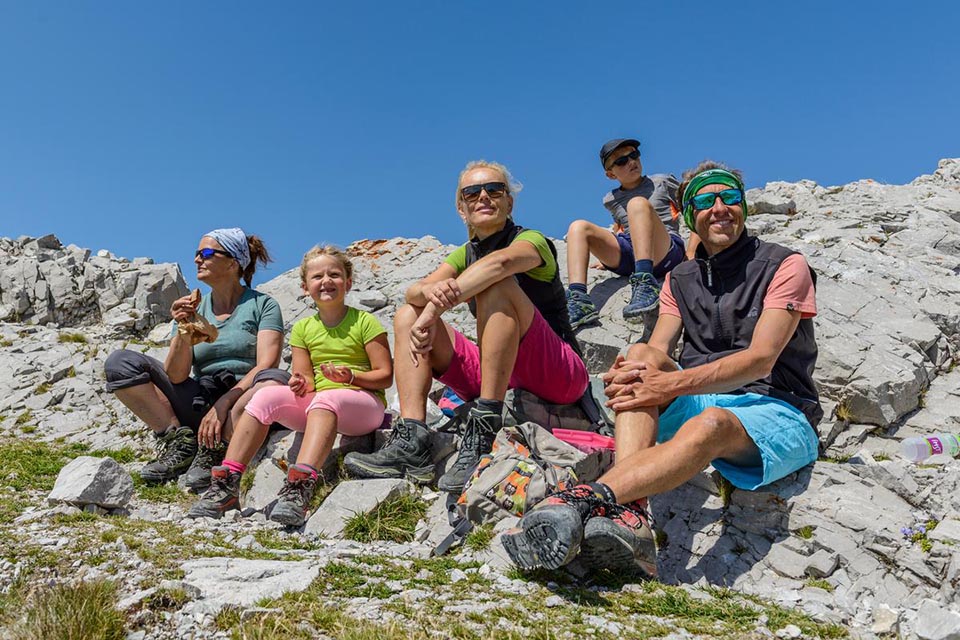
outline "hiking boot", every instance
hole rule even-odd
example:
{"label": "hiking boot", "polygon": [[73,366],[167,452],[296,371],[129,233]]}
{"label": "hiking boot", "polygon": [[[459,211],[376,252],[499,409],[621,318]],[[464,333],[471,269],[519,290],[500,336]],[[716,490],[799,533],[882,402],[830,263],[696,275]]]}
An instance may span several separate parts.
{"label": "hiking boot", "polygon": [[629,281],[632,289],[630,302],[624,308],[622,313],[625,320],[635,320],[643,317],[645,313],[649,312],[657,308],[659,304],[660,287],[655,277],[651,273],[639,272],[631,275]]}
{"label": "hiking boot", "polygon": [[184,483],[187,489],[199,493],[211,485],[211,468],[222,464],[227,448],[224,443],[220,443],[216,448],[209,448],[199,444],[197,453],[191,465],[184,475]]}
{"label": "hiking boot", "polygon": [[651,578],[657,575],[655,538],[652,528],[653,521],[649,512],[636,502],[629,505],[613,505],[606,516],[589,518],[584,527],[584,536],[581,545],[581,556],[589,567],[599,569],[605,568],[613,572],[638,571]]}
{"label": "hiking boot", "polygon": [[575,330],[583,326],[599,321],[600,315],[595,305],[587,293],[585,294],[578,291],[568,290],[566,294],[567,308],[571,329]]}
{"label": "hiking boot", "polygon": [[584,522],[593,517],[605,515],[613,505],[604,501],[587,485],[578,485],[570,489],[553,494],[539,503],[520,520],[520,529],[505,533],[502,539],[504,547],[513,562],[522,569],[533,569],[541,567],[556,569],[570,562],[576,555],[584,534]]}
{"label": "hiking boot", "polygon": [[190,518],[208,517],[220,519],[226,511],[239,508],[239,487],[242,474],[234,471],[224,466],[214,466],[211,471],[211,482],[198,501],[192,506],[187,515]]}
{"label": "hiking boot", "polygon": [[197,443],[196,436],[191,428],[186,426],[174,427],[161,434],[155,434],[156,440],[156,458],[144,466],[139,473],[144,483],[157,484],[176,479],[189,468],[197,452]]}
{"label": "hiking boot", "polygon": [[288,526],[302,526],[306,519],[306,511],[313,496],[318,479],[306,467],[295,464],[288,469],[287,478],[278,495],[278,500],[270,514],[270,519]]}
{"label": "hiking boot", "polygon": [[502,426],[503,422],[502,416],[498,413],[481,409],[475,406],[468,413],[457,458],[453,465],[439,480],[437,485],[440,490],[456,494],[462,493],[464,486],[479,462],[481,456],[490,452],[496,435]]}
{"label": "hiking boot", "polygon": [[352,476],[362,478],[401,478],[405,477],[418,484],[428,484],[434,479],[434,467],[430,447],[430,431],[424,423],[418,420],[400,418],[395,422],[389,439],[380,450],[368,454],[353,452],[347,454],[344,459],[344,466]]}

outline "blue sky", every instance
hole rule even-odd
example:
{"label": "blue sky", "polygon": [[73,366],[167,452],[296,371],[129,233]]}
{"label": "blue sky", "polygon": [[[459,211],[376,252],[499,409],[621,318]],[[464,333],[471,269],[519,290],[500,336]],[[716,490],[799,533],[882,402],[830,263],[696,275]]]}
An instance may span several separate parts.
{"label": "blue sky", "polygon": [[181,263],[189,282],[195,282],[190,258],[203,231],[234,225],[264,237],[277,262],[256,278],[259,283],[297,265],[303,252],[318,241],[343,245],[360,238],[434,235],[448,243],[462,242],[466,234],[452,204],[456,177],[467,160],[483,158],[504,162],[525,185],[514,210],[519,223],[559,237],[578,216],[607,224],[600,198],[609,187],[596,154],[608,137],[638,136],[646,172],[681,172],[707,156],[743,169],[749,185],[806,178],[829,185],[865,178],[899,184],[933,171],[939,158],[960,155],[960,90],[956,36],[960,5],[946,2],[913,3],[629,2],[283,2],[8,2],[0,2],[0,236],[57,234],[64,243]]}

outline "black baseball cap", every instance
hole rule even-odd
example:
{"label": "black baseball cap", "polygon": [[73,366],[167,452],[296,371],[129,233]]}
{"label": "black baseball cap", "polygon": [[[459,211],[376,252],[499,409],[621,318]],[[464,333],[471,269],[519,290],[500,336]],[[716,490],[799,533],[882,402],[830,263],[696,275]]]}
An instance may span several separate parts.
{"label": "black baseball cap", "polygon": [[606,170],[606,160],[612,155],[614,151],[622,147],[627,146],[636,147],[639,151],[640,141],[633,139],[612,139],[603,145],[600,151],[600,157],[602,165]]}

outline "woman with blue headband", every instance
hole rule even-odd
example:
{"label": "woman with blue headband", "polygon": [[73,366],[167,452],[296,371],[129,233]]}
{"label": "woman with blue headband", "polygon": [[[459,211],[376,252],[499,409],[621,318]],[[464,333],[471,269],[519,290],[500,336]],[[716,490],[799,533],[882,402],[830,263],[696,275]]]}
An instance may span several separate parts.
{"label": "woman with blue headband", "polygon": [[[609,406],[616,412],[616,465],[594,483],[580,485],[547,498],[522,518],[520,529],[504,536],[504,546],[518,566],[557,568],[582,553],[586,566],[622,571],[632,569],[656,573],[656,555],[646,497],[678,487],[710,464],[737,488],[751,490],[775,481],[816,460],[818,449],[817,425],[823,414],[812,375],[817,355],[812,319],[816,315],[815,276],[800,253],[750,235],[746,230],[747,204],[741,173],[714,162],[706,162],[686,174],[678,192],[685,223],[702,240],[694,258],[671,270],[661,291],[659,319],[648,344],[634,344],[604,377]],[[681,335],[684,343],[677,362],[672,359]]]}
{"label": "woman with blue headband", "polygon": [[[108,390],[152,430],[156,438],[157,456],[139,472],[146,483],[163,483],[187,472],[186,486],[198,491],[210,484],[210,468],[220,462],[234,424],[247,401],[259,387],[271,384],[287,384],[288,374],[275,368],[279,363],[282,348],[283,322],[279,305],[274,299],[251,288],[257,263],[266,265],[271,259],[261,239],[236,228],[223,228],[208,232],[201,239],[194,256],[198,280],[209,286],[212,291],[198,300],[191,296],[181,297],[172,303],[171,314],[181,330],[174,330],[165,363],[126,348],[112,353],[104,364]],[[185,327],[193,324],[199,315],[215,328],[207,338],[216,336],[212,342],[197,341]]]}

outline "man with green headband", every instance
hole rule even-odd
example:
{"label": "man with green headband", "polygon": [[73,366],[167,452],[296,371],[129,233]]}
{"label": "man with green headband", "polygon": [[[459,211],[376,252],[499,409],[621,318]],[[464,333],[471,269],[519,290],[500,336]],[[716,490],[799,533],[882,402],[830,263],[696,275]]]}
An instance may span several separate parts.
{"label": "man with green headband", "polygon": [[[817,356],[812,319],[816,314],[815,276],[800,253],[749,235],[744,227],[748,209],[740,173],[708,160],[686,174],[678,192],[685,224],[701,238],[694,258],[673,268],[662,288],[659,320],[648,343],[633,345],[604,376],[609,405],[616,413],[617,464],[595,483],[580,485],[547,498],[524,516],[520,528],[504,537],[504,544],[513,561],[524,568],[561,566],[581,552],[588,566],[623,570],[631,567],[655,573],[656,557],[646,497],[671,490],[694,477],[709,463],[738,489],[753,490],[779,479],[814,461],[818,453],[817,425],[823,414],[812,375]],[[682,334],[684,344],[677,363],[671,359]]]}

